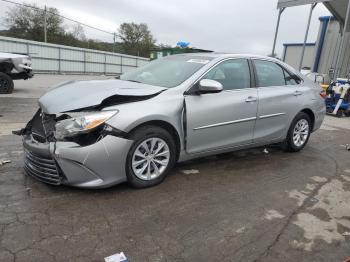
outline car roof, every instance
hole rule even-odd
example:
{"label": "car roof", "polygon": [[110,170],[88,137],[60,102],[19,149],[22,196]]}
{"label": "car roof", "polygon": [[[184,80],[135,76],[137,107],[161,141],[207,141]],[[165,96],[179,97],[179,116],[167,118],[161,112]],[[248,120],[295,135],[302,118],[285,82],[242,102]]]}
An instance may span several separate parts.
{"label": "car roof", "polygon": [[259,55],[249,54],[244,54],[230,53],[212,52],[200,52],[198,53],[190,53],[178,54],[178,56],[186,56],[197,57],[195,56],[202,57],[221,58],[253,58],[264,59],[274,61],[280,61],[276,59],[271,57]]}
{"label": "car roof", "polygon": [[251,54],[241,54],[229,53],[209,52],[211,53],[205,52],[200,52],[198,53],[186,53],[174,55],[175,56],[199,57],[201,59],[210,58],[214,60],[218,59],[220,60],[228,58],[234,58],[259,59],[266,60],[277,63],[284,66],[284,68],[288,68],[287,69],[300,77],[304,79],[306,77],[303,75],[298,71],[284,62],[278,59],[272,57],[259,55]]}

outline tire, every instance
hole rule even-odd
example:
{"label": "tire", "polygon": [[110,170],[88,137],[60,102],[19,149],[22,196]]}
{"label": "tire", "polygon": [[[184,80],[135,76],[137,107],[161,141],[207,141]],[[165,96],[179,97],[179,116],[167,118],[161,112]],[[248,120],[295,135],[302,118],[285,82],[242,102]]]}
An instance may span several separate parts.
{"label": "tire", "polygon": [[10,94],[12,93],[14,88],[14,84],[12,78],[6,74],[1,72],[0,73],[0,94]]}
{"label": "tire", "polygon": [[[306,145],[309,139],[312,129],[312,123],[310,118],[306,113],[302,112],[299,112],[293,120],[289,128],[285,142],[283,144],[283,149],[288,152],[298,152],[302,150]],[[307,131],[307,134],[301,130],[301,132],[299,128],[303,128],[304,123]],[[298,140],[298,132],[299,134],[300,140]]]}
{"label": "tire", "polygon": [[[130,139],[134,141],[128,153],[126,163],[126,170],[127,180],[130,185],[136,188],[143,188],[155,186],[163,181],[175,163],[176,159],[176,145],[173,137],[165,129],[155,126],[144,126],[137,129],[130,134]],[[155,152],[160,151],[154,157],[151,151]],[[146,147],[150,150],[148,154]],[[153,151],[149,149],[153,147]]]}

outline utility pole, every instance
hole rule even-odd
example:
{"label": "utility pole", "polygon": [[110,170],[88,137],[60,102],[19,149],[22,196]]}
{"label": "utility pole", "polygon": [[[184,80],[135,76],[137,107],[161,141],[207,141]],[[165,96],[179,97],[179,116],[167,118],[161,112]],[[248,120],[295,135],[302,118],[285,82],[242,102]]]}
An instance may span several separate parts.
{"label": "utility pole", "polygon": [[44,42],[47,43],[47,8],[45,4],[44,13]]}
{"label": "utility pole", "polygon": [[113,38],[113,54],[115,52],[116,38],[116,34],[114,31]]}

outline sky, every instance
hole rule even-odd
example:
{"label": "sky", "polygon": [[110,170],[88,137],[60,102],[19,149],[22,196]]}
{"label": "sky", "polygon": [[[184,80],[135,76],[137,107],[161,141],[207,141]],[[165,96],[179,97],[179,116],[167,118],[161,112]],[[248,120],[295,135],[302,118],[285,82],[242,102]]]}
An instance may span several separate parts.
{"label": "sky", "polygon": [[[178,41],[190,42],[190,46],[222,52],[246,53],[266,55],[271,53],[272,45],[278,13],[277,6],[277,0],[203,0],[199,1],[183,0],[105,0],[101,1],[91,0],[27,0],[26,3],[34,3],[40,6],[56,7],[63,15],[104,30],[113,32],[124,22],[146,23],[159,44],[168,44],[174,47]],[[303,42],[310,6],[300,6],[299,7],[287,8],[282,15],[277,45],[277,52],[281,57],[283,49],[283,43],[298,43]],[[319,26],[318,17],[330,14],[321,3],[314,9],[308,42],[316,42]],[[86,28],[85,32],[88,37],[112,42],[112,36],[107,34]],[[0,17],[3,17],[10,4],[0,1]]]}

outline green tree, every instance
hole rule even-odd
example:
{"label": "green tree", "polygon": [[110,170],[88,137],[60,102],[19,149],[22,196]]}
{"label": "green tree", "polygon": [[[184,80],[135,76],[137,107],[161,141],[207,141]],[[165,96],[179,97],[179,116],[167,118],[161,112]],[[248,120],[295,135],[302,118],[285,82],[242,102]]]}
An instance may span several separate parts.
{"label": "green tree", "polygon": [[156,42],[153,36],[148,28],[147,24],[141,23],[142,24],[130,23],[122,23],[118,30],[118,37],[122,40],[121,45],[124,52],[131,55],[135,55],[140,56],[149,57],[150,48],[154,47]]}
{"label": "green tree", "polygon": [[82,41],[86,41],[87,39],[85,34],[84,29],[81,24],[77,24],[73,25],[71,33],[75,38]]}
{"label": "green tree", "polygon": [[[59,11],[55,8],[47,8],[46,14],[47,28],[47,38],[48,42],[58,44],[107,51],[112,51],[134,55],[149,57],[149,49],[154,47],[155,41],[151,33],[146,24],[124,23],[119,28],[119,36],[122,42],[114,44],[86,38],[82,25],[77,24],[70,28],[64,25],[63,18],[59,15]],[[36,5],[30,5],[26,4],[16,6],[8,9],[4,18],[3,23],[7,28],[7,30],[0,30],[1,35],[25,39],[37,41],[44,41],[44,33],[45,11]]]}
{"label": "green tree", "polygon": [[[44,30],[45,12],[37,7],[36,5],[29,5],[32,7],[26,6],[16,6],[9,9],[6,13],[4,21],[8,28],[7,35],[15,37],[33,40],[38,41],[44,41]],[[62,35],[66,32],[63,27],[63,20],[59,15],[58,17],[59,11],[55,8],[47,8],[46,16],[47,26],[47,38],[50,43],[58,35]]]}

